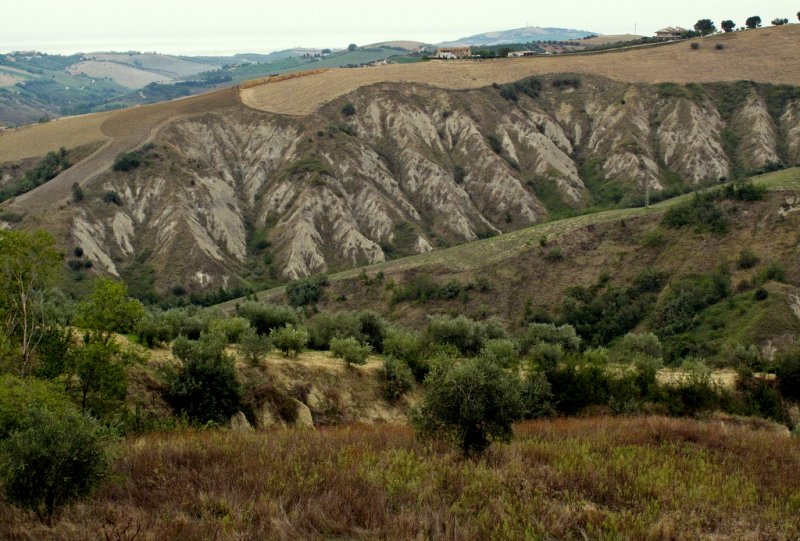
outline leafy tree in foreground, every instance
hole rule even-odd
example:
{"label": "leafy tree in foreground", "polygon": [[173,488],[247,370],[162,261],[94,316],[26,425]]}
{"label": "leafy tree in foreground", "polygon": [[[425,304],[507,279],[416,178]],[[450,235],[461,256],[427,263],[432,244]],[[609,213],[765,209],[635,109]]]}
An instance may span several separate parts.
{"label": "leafy tree in foreground", "polygon": [[40,336],[44,322],[37,296],[41,291],[55,282],[58,277],[61,257],[55,248],[55,241],[48,233],[41,231],[30,233],[18,231],[0,231],[0,332],[18,343],[21,355],[20,373],[24,376],[30,374],[33,351]]}
{"label": "leafy tree in foreground", "polygon": [[90,296],[78,306],[78,324],[98,334],[98,339],[103,342],[108,343],[113,333],[131,333],[138,322],[145,314],[144,308],[140,302],[129,298],[126,284],[107,278],[99,278],[94,285],[94,289]]}
{"label": "leafy tree in foreground", "polygon": [[471,359],[459,365],[443,361],[432,371],[426,380],[428,391],[420,406],[412,413],[412,420],[420,436],[424,438],[445,438],[456,444],[465,456],[482,453],[495,441],[509,441],[513,435],[512,424],[523,417],[524,408],[518,376],[499,368],[496,364],[478,359]]}
{"label": "leafy tree in foreground", "polygon": [[2,470],[6,497],[10,502],[35,511],[40,517],[50,519],[57,508],[89,494],[97,487],[106,475],[109,461],[103,444],[99,425],[91,418],[72,412],[56,414],[42,410],[32,412],[28,428],[13,433],[2,445],[4,458]]}
{"label": "leafy tree in foreground", "polygon": [[203,424],[210,422],[224,423],[241,407],[242,389],[237,377],[233,362],[224,352],[226,344],[224,338],[213,335],[204,335],[199,342],[191,341],[183,337],[176,339],[173,345],[173,354],[183,362],[182,369],[168,375],[168,388],[165,394],[166,399],[177,413],[185,415],[191,421]]}

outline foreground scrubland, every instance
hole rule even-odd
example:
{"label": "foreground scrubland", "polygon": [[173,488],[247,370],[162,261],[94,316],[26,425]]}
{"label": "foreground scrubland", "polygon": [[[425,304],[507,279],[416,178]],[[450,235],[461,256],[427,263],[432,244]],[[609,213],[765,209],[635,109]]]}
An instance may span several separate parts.
{"label": "foreground scrubland", "polygon": [[86,502],[67,508],[50,526],[4,504],[0,509],[0,536],[4,539],[669,539],[796,539],[800,532],[800,442],[772,432],[699,421],[650,417],[628,418],[592,417],[526,423],[517,427],[518,437],[511,445],[494,445],[483,459],[467,460],[446,449],[418,444],[409,428],[397,426],[335,428],[317,431],[289,430],[258,432],[187,431],[149,435],[120,442],[114,479]]}

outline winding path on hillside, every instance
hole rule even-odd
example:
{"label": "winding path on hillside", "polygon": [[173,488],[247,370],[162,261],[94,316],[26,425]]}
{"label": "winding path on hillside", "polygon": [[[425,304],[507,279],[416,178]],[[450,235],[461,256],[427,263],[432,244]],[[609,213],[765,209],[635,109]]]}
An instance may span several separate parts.
{"label": "winding path on hillside", "polygon": [[[10,204],[12,208],[27,211],[42,211],[64,202],[70,197],[73,184],[84,185],[90,180],[110,167],[118,154],[132,151],[155,137],[161,127],[174,120],[185,116],[212,112],[240,105],[237,88],[229,88],[223,90],[153,105],[136,107],[97,117],[103,121],[98,124],[97,119],[88,119],[92,122],[91,129],[99,129],[99,133],[91,132],[97,139],[106,138],[105,144],[88,157],[74,165],[53,179],[37,188],[19,196]],[[62,124],[67,124],[70,120],[63,120]],[[35,129],[30,137],[35,138]],[[0,137],[0,146],[4,143]]]}

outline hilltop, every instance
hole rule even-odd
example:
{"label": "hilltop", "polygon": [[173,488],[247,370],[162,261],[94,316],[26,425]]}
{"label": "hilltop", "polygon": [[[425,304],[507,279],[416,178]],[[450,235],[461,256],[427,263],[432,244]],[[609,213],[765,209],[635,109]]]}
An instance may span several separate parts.
{"label": "hilltop", "polygon": [[[288,115],[309,115],[324,104],[364,86],[387,82],[424,84],[447,89],[462,90],[512,82],[529,76],[562,73],[594,74],[622,82],[641,83],[698,83],[728,81],[752,81],[777,84],[800,85],[800,67],[793,57],[800,35],[800,24],[777,27],[719,35],[674,43],[609,52],[513,59],[500,59],[482,62],[432,62],[408,65],[392,65],[360,70],[331,70],[301,78],[247,88],[242,93],[243,103],[258,109]],[[701,44],[697,51],[690,48],[692,42]]]}
{"label": "hilltop", "polygon": [[578,40],[598,34],[582,30],[546,27],[527,27],[507,30],[487,32],[437,44],[442,47],[461,45],[467,45],[476,46],[538,41],[563,41]]}

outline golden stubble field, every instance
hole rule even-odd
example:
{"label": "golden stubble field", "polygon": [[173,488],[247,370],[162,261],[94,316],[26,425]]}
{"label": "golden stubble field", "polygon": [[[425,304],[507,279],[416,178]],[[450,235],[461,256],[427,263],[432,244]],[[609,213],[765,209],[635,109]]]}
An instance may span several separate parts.
{"label": "golden stubble field", "polygon": [[[678,83],[750,80],[765,83],[800,85],[800,64],[796,61],[800,46],[800,24],[734,33],[691,40],[700,44],[700,48],[694,51],[686,41],[661,46],[635,48],[624,51],[570,56],[544,56],[531,58],[482,61],[443,61],[351,69],[334,69],[311,75],[243,89],[240,96],[246,105],[260,110],[291,115],[309,115],[324,104],[364,86],[387,82],[425,84],[447,89],[468,89],[484,87],[494,83],[507,83],[531,76],[559,73],[582,73],[602,76],[623,82],[646,83],[674,82]],[[722,50],[715,49],[717,44],[723,44]]]}

